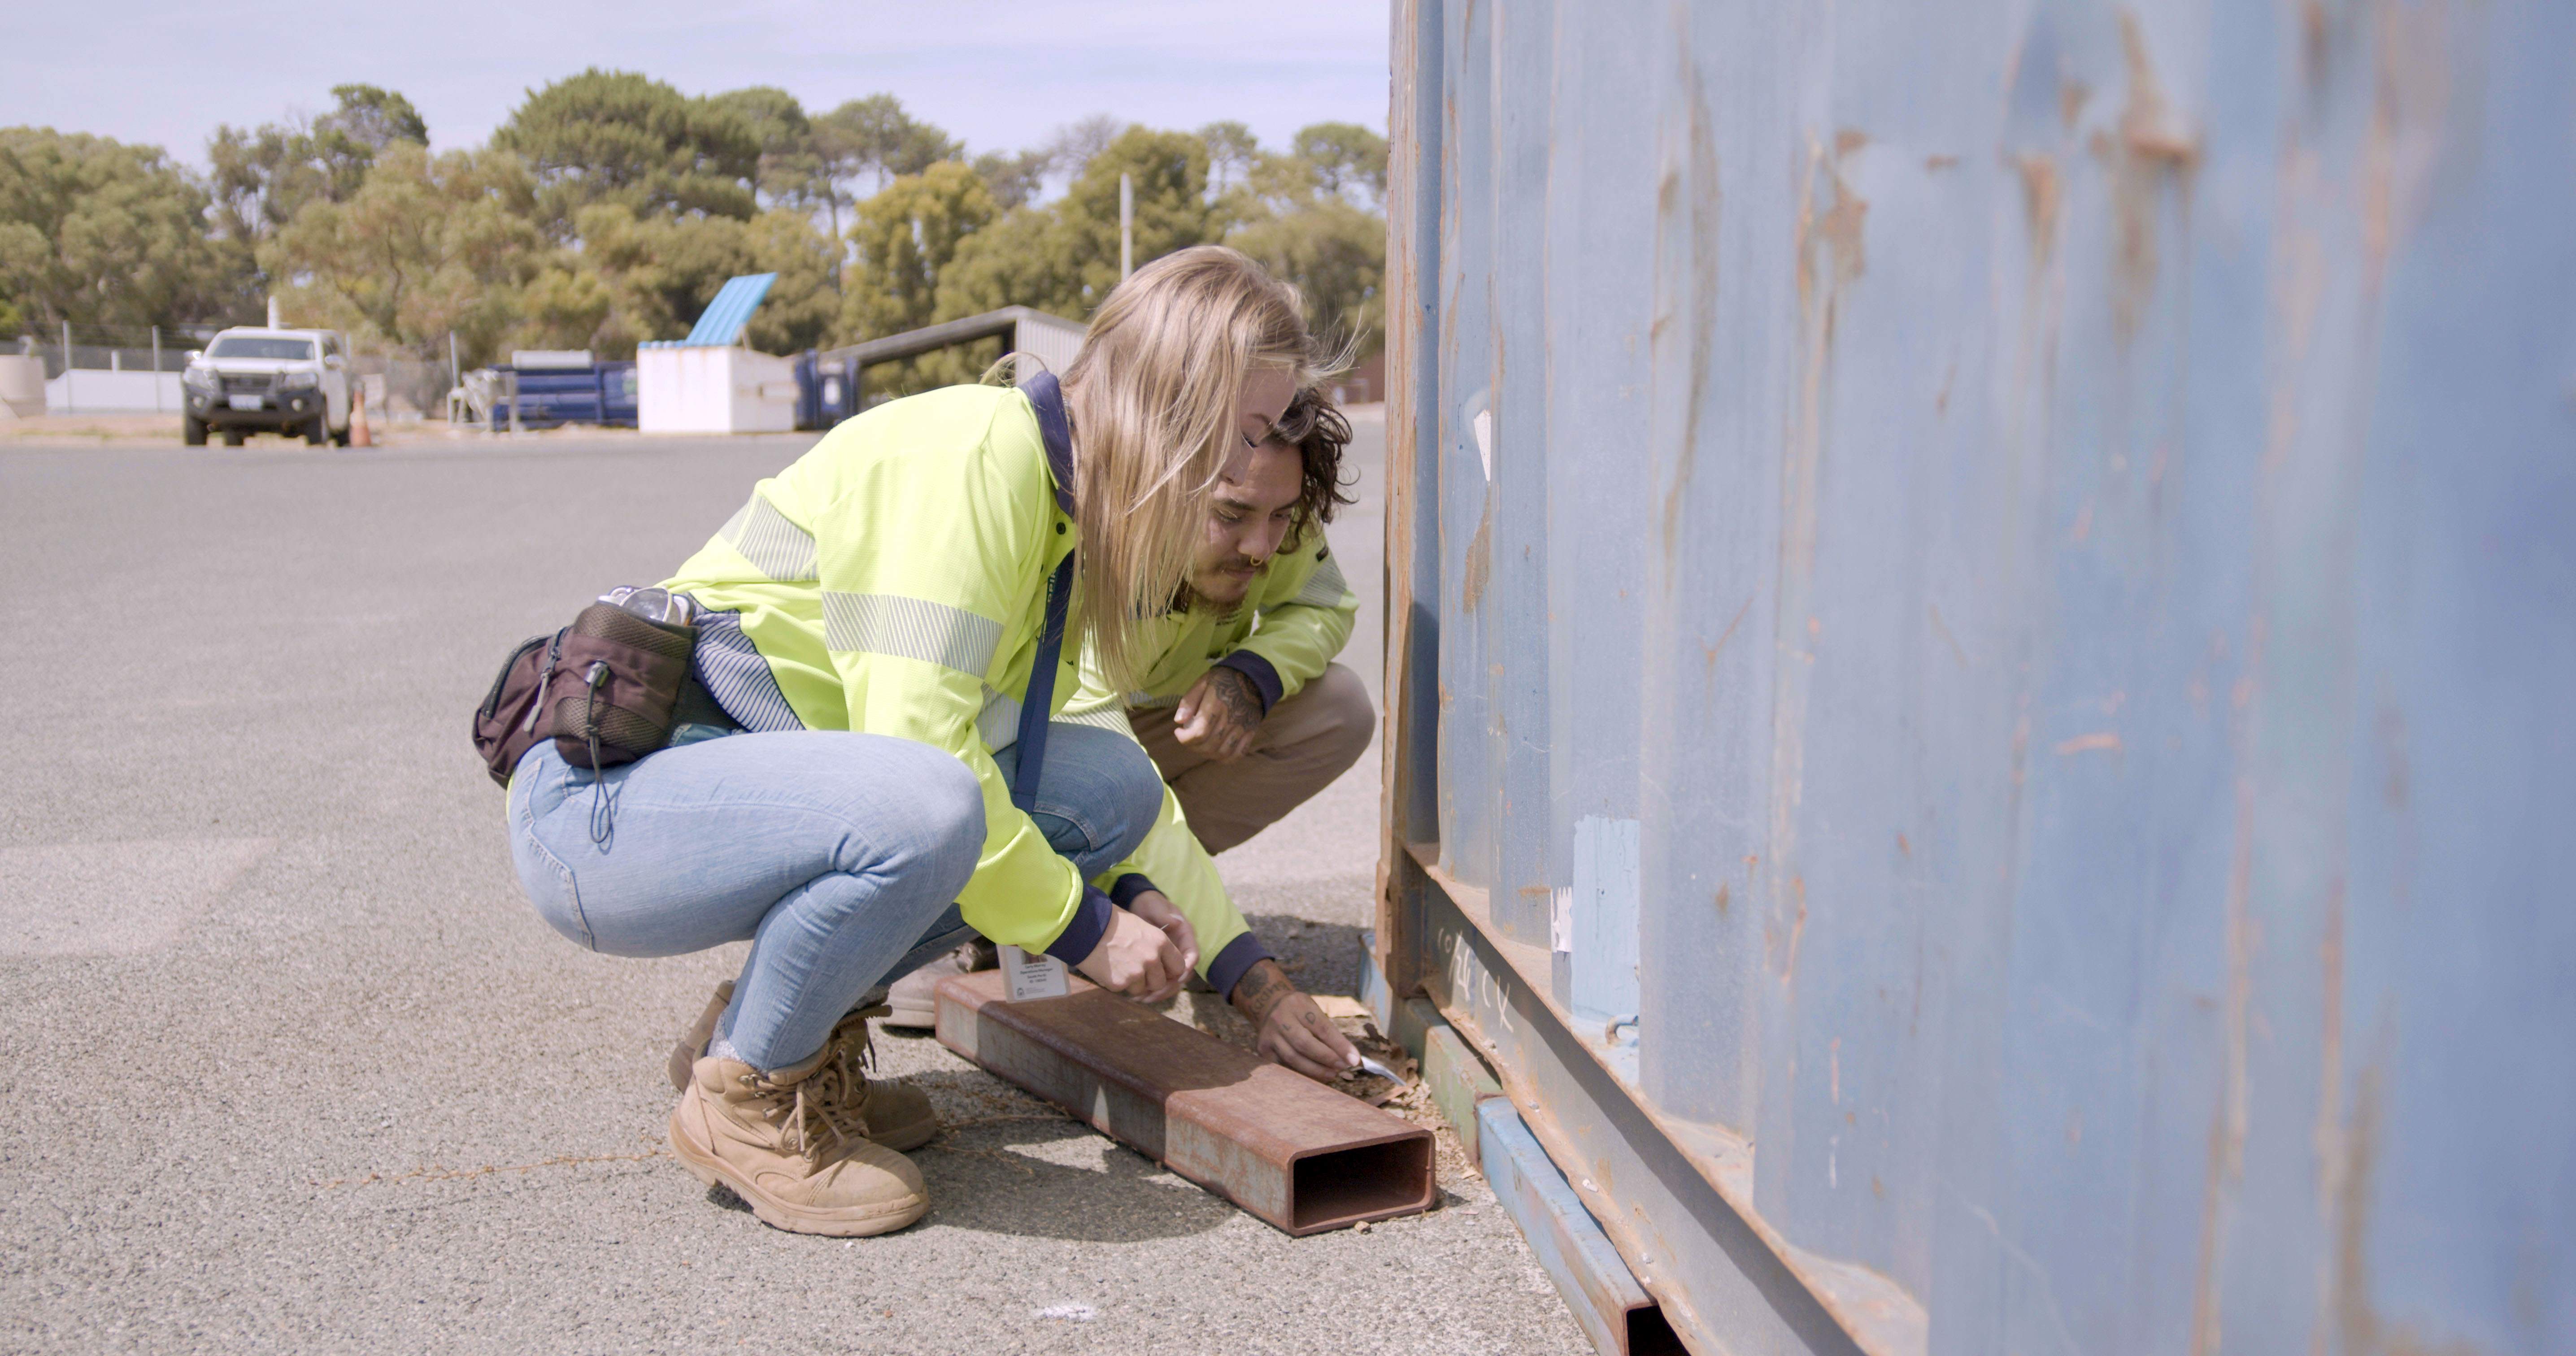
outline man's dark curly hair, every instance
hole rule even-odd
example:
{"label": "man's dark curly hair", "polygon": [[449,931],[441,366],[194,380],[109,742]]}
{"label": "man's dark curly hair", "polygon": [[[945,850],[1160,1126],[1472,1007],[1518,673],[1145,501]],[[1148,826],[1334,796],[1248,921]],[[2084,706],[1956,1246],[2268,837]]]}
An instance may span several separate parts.
{"label": "man's dark curly hair", "polygon": [[1318,390],[1310,388],[1297,391],[1273,430],[1272,439],[1296,448],[1301,457],[1303,482],[1296,515],[1296,536],[1302,539],[1308,523],[1329,523],[1339,507],[1356,501],[1342,491],[1346,483],[1342,477],[1342,457],[1353,433],[1346,417]]}

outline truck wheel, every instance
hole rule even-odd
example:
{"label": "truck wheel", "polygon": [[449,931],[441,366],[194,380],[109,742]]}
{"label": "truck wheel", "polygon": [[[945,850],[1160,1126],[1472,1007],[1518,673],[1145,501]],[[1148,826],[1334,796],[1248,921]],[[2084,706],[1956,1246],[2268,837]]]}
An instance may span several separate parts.
{"label": "truck wheel", "polygon": [[304,438],[309,446],[320,446],[331,440],[326,415],[317,413],[306,425],[303,431]]}
{"label": "truck wheel", "polygon": [[222,431],[222,443],[228,447],[239,447],[243,445],[245,440],[245,432],[238,428],[229,428]]}
{"label": "truck wheel", "polygon": [[184,446],[200,447],[207,443],[207,426],[203,420],[183,415],[182,441]]}

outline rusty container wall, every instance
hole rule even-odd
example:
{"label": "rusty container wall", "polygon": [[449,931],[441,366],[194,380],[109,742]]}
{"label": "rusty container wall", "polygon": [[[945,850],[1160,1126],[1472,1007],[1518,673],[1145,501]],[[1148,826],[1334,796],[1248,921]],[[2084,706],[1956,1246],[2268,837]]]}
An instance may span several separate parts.
{"label": "rusty container wall", "polygon": [[2576,778],[2576,5],[2527,0],[1760,5],[1396,0],[1390,263],[1389,739],[1380,946],[1399,997],[1418,984],[1470,1034],[1695,1351],[2149,1352],[2576,1351]]}

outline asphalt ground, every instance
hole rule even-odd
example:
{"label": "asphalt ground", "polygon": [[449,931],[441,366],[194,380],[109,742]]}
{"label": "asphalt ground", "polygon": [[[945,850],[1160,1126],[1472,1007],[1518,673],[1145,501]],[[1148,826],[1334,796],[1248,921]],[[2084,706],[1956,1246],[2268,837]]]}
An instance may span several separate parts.
{"label": "asphalt ground", "polygon": [[[803,451],[803,438],[428,440],[351,453],[262,440],[242,449],[12,443],[0,452],[0,571],[16,597],[0,668],[8,709],[0,758],[0,1347],[13,1351],[1082,1352],[1581,1352],[1585,1344],[1510,1221],[1454,1152],[1443,1152],[1440,1209],[1359,1232],[1292,1240],[961,1062],[926,1038],[879,1038],[880,1068],[922,1083],[954,1127],[919,1154],[934,1211],[905,1233],[855,1243],[779,1233],[689,1177],[664,1150],[666,1051],[741,948],[650,962],[594,956],[549,931],[517,892],[504,842],[502,801],[468,745],[467,718],[505,650],[612,584],[659,579],[736,509],[753,481]],[[1315,992],[1351,992],[1373,868],[1378,756],[1372,751],[1341,783],[1220,863],[1263,938]],[[1379,424],[1361,418],[1362,498],[1332,533],[1365,597],[1380,576]],[[1378,600],[1369,595],[1347,663],[1377,682]]]}

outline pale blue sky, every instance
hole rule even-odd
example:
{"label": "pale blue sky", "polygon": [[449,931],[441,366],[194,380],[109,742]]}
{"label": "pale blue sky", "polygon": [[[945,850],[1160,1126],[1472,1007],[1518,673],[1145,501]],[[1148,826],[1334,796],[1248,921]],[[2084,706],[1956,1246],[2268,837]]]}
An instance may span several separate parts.
{"label": "pale blue sky", "polygon": [[979,151],[1034,145],[1060,125],[1097,112],[1160,127],[1193,128],[1224,117],[1243,121],[1274,148],[1301,126],[1330,119],[1387,126],[1387,0],[1313,0],[1291,5],[1197,0],[927,0],[833,4],[457,0],[416,3],[119,0],[108,4],[9,4],[0,20],[0,125],[44,125],[160,145],[194,164],[216,124],[251,125],[330,107],[329,86],[357,80],[401,90],[421,109],[440,150],[481,142],[530,88],[593,65],[641,71],[695,94],[773,83],[815,109],[884,90]]}

